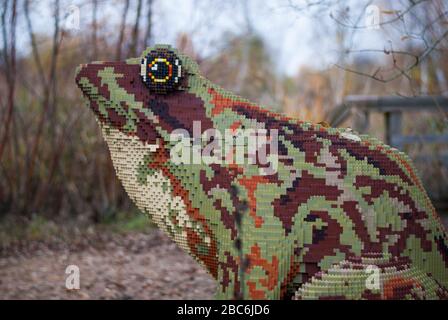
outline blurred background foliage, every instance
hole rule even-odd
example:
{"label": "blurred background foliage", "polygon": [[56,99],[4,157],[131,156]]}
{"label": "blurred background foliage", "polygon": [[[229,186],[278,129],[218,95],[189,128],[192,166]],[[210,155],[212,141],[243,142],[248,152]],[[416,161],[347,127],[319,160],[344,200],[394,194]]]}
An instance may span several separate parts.
{"label": "blurred background foliage", "polygon": [[[107,149],[92,115],[84,105],[81,94],[74,84],[74,72],[77,65],[94,60],[118,60],[137,55],[149,44],[168,42],[198,60],[203,75],[225,88],[289,116],[314,122],[328,120],[328,114],[348,95],[448,95],[448,58],[448,27],[447,2],[442,0],[422,1],[333,1],[271,1],[264,9],[259,1],[230,1],[224,5],[222,1],[204,0],[190,1],[196,12],[195,31],[177,32],[174,40],[165,41],[161,31],[171,26],[162,22],[169,13],[163,11],[162,0],[77,1],[83,21],[79,31],[66,28],[67,10],[71,1],[6,0],[1,3],[0,118],[0,219],[11,216],[40,225],[43,219],[62,220],[73,219],[87,224],[112,221],[135,211],[114,173]],[[278,8],[299,19],[306,16],[313,24],[303,32],[312,32],[310,47],[316,57],[328,56],[331,62],[318,66],[314,63],[302,63],[296,70],[280,71],[275,66],[280,63],[275,41],[256,29],[261,25],[269,29],[270,21],[267,13]],[[438,160],[431,159],[417,164],[428,189],[435,198],[447,198],[448,175],[446,166]],[[404,131],[410,134],[447,132],[447,115],[441,111],[436,114],[421,112],[404,117]],[[386,45],[372,50],[368,39],[358,40],[367,7],[373,3],[380,9],[381,25],[374,32]],[[207,44],[215,50],[206,50],[201,35],[212,27],[217,15],[224,15],[230,19],[237,15],[242,17],[240,23],[230,31],[225,30]],[[432,155],[446,152],[447,146],[442,144],[427,145],[415,144],[406,148],[413,157],[420,154]],[[384,124],[380,115],[372,115],[369,133],[384,139]],[[45,19],[46,28],[35,31],[35,15]],[[116,13],[116,19],[108,19],[107,12],[113,9]],[[319,48],[319,43],[331,43],[330,49]],[[367,46],[360,48],[355,44],[367,42]],[[350,118],[343,126],[351,126]],[[298,47],[296,55],[302,55]],[[131,221],[128,227],[135,228]],[[159,27],[154,29],[155,20]]]}

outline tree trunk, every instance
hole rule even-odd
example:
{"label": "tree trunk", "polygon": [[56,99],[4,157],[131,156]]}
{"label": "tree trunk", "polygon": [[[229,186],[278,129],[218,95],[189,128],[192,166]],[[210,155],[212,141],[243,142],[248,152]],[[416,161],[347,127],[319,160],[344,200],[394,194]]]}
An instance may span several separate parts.
{"label": "tree trunk", "polygon": [[136,56],[137,52],[138,41],[139,35],[139,25],[141,14],[142,4],[142,0],[138,0],[136,16],[135,21],[133,28],[131,40],[130,52],[129,52],[132,57]]}
{"label": "tree trunk", "polygon": [[[10,25],[9,47],[6,33],[6,16],[8,9],[8,2],[4,2],[4,7],[2,15],[2,21],[4,44],[4,59],[7,81],[7,110],[6,117],[4,121],[4,128],[2,137],[0,141],[0,159],[1,159],[8,139],[9,131],[13,113],[14,105],[15,82],[16,64],[16,35],[17,13],[17,0],[12,1]],[[9,54],[7,53],[9,48]]]}
{"label": "tree trunk", "polygon": [[150,45],[152,28],[152,12],[153,0],[148,0],[147,3],[147,26],[144,38],[144,42],[145,48],[149,46]]}
{"label": "tree trunk", "polygon": [[124,34],[126,23],[126,19],[129,7],[129,0],[126,0],[122,15],[120,27],[119,37],[117,42],[115,60],[117,61],[121,60],[121,55],[123,42]]}

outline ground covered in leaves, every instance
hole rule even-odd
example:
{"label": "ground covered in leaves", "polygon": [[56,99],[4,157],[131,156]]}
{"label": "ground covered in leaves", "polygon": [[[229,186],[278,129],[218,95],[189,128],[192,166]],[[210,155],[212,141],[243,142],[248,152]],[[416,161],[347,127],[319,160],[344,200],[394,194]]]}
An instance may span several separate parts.
{"label": "ground covered in leaves", "polygon": [[[64,224],[63,226],[39,219],[34,220],[23,228],[17,228],[17,222],[0,223],[0,299],[213,299],[215,290],[215,281],[198,264],[160,231],[149,224],[147,219],[141,215],[129,220],[116,222],[105,227],[91,227],[78,229],[75,225]],[[77,265],[80,271],[80,290],[67,290],[65,286],[67,275],[65,271],[68,265]],[[443,215],[444,226],[448,226],[448,215]]]}
{"label": "ground covered in leaves", "polygon": [[[153,229],[147,232],[133,232],[122,234],[107,232],[84,233],[74,237],[71,241],[57,237],[51,239],[14,242],[0,248],[0,299],[213,299],[215,284],[212,278],[189,256],[182,251],[170,240],[157,229]],[[80,290],[69,290],[65,288],[66,277],[65,270],[67,265],[78,265],[80,272]]]}

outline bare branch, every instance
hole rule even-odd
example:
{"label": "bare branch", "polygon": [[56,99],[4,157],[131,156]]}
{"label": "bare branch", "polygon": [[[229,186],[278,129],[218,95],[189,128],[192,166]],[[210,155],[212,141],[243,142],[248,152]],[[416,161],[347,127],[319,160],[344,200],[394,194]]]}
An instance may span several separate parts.
{"label": "bare branch", "polygon": [[[439,44],[444,39],[448,36],[448,30],[429,47],[423,52],[419,55],[412,56],[412,54],[401,51],[396,51],[392,50],[388,53],[396,53],[409,55],[414,57],[415,61],[404,69],[400,69],[397,73],[392,76],[385,79],[381,78],[382,77],[375,75],[378,73],[376,70],[374,74],[371,74],[364,72],[341,66],[342,65],[335,64],[335,66],[343,70],[359,75],[369,77],[377,81],[385,83],[395,80],[401,76],[406,74],[419,64],[421,61],[425,60],[428,56]],[[375,52],[380,50],[370,50],[371,52]],[[396,64],[394,60],[394,66],[398,69]],[[370,51],[368,50],[359,50],[362,51]]]}
{"label": "bare branch", "polygon": [[[26,188],[30,188],[30,182],[34,173],[35,161],[36,163],[41,138],[43,131],[43,127],[46,117],[49,112],[51,102],[50,101],[50,86],[53,92],[52,101],[54,107],[56,100],[57,89],[56,91],[56,71],[57,61],[59,50],[59,46],[60,44],[58,40],[60,31],[59,24],[59,0],[55,0],[54,21],[54,29],[52,43],[52,51],[48,85],[44,93],[44,99],[42,104],[42,108],[38,123],[38,127],[32,147],[31,155],[29,165],[27,172]],[[27,196],[31,196],[31,192],[26,192]],[[24,203],[28,204],[29,200]]]}
{"label": "bare branch", "polygon": [[93,55],[92,60],[96,60],[97,58],[98,49],[96,48],[98,47],[97,34],[98,25],[97,21],[98,1],[99,0],[92,0],[93,9],[92,12],[92,39]]}
{"label": "bare branch", "polygon": [[[421,0],[417,1],[413,1],[410,6],[406,8],[403,12],[398,13],[395,18],[382,22],[378,23],[378,26],[383,26],[388,25],[403,19],[407,14],[417,6],[423,3],[430,1],[431,0]],[[352,29],[367,29],[371,27],[369,26],[365,26],[357,24],[349,24],[345,23],[340,20],[336,19],[333,15],[334,14],[330,14],[330,16],[335,22],[344,27]]]}
{"label": "bare branch", "polygon": [[25,0],[24,5],[25,18],[26,20],[28,32],[30,37],[32,52],[34,59],[34,61],[38,71],[38,75],[40,78],[41,83],[46,87],[47,86],[46,79],[44,75],[44,71],[42,65],[39,52],[37,47],[36,40],[31,21],[29,13],[29,4],[30,0]]}
{"label": "bare branch", "polygon": [[124,32],[126,24],[126,19],[129,7],[129,0],[126,0],[125,3],[124,8],[122,12],[122,17],[121,19],[119,37],[117,42],[116,51],[115,60],[119,61],[121,58],[122,45],[124,36]]}
{"label": "bare branch", "polygon": [[153,0],[148,0],[147,3],[147,26],[144,37],[144,43],[145,47],[148,47],[150,45],[152,29],[152,12]]}
{"label": "bare branch", "polygon": [[130,49],[130,55],[134,57],[137,53],[137,48],[139,33],[139,26],[141,13],[142,5],[142,0],[138,0],[136,15],[132,33]]}

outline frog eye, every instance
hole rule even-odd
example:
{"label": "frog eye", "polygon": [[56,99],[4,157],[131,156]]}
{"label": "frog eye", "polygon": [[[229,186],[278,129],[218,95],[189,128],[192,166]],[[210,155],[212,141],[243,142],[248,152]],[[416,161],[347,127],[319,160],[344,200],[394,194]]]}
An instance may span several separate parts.
{"label": "frog eye", "polygon": [[141,61],[141,76],[144,82],[152,92],[160,94],[165,94],[173,91],[179,87],[183,75],[182,72],[181,60],[172,52],[166,49],[157,49],[149,52]]}

